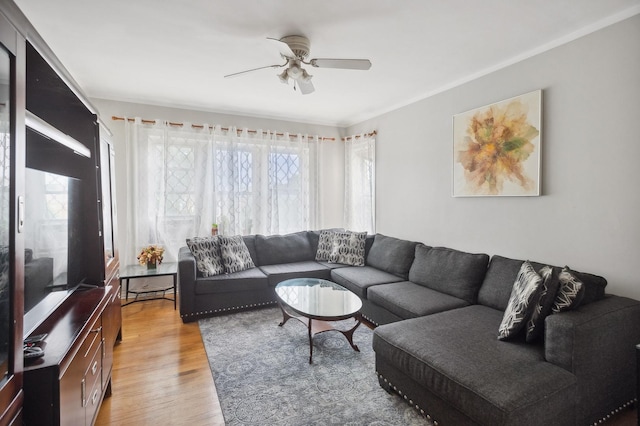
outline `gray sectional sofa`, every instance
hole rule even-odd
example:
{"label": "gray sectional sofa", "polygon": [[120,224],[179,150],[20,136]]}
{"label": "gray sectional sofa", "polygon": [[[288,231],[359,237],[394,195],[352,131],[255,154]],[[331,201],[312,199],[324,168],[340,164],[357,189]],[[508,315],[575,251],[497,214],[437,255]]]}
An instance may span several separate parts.
{"label": "gray sectional sofa", "polygon": [[[310,231],[292,234],[271,236],[254,235],[242,237],[256,267],[244,271],[204,278],[199,276],[194,258],[187,247],[180,248],[179,257],[179,292],[181,317],[186,323],[201,317],[276,303],[274,285],[283,280],[295,277],[314,277],[330,279],[358,294],[363,301],[362,315],[375,325],[373,348],[376,354],[376,370],[381,386],[389,392],[396,392],[428,417],[443,425],[585,425],[606,420],[612,413],[636,401],[635,345],[640,342],[640,301],[605,293],[606,279],[594,275],[577,273],[584,284],[580,305],[572,309],[545,317],[543,337],[528,343],[523,334],[506,341],[496,338],[523,260],[469,253],[395,238],[379,234],[367,237],[365,248],[365,266],[350,266],[314,260],[321,232]],[[534,269],[539,272],[544,265],[531,261]]]}

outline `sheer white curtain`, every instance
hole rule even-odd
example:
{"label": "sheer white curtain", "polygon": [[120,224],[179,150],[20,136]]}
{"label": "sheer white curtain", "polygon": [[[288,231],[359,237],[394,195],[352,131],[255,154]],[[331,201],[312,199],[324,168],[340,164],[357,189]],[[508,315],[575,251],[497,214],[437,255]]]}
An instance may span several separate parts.
{"label": "sheer white curtain", "polygon": [[346,229],[363,232],[375,233],[375,134],[361,134],[350,137],[344,142],[345,150],[345,200],[344,221]]}
{"label": "sheer white curtain", "polygon": [[126,121],[128,172],[128,201],[127,205],[128,243],[124,254],[129,262],[135,261],[136,251],[148,244],[160,244],[165,247],[167,260],[175,260],[179,249],[188,237],[209,235],[212,223],[218,224],[219,233],[229,235],[261,233],[266,235],[317,228],[318,150],[319,138],[300,135],[294,136],[259,130],[254,132],[244,129],[213,127],[206,125],[195,127],[188,123],[175,127],[157,119],[153,124],[137,118],[132,122]]}

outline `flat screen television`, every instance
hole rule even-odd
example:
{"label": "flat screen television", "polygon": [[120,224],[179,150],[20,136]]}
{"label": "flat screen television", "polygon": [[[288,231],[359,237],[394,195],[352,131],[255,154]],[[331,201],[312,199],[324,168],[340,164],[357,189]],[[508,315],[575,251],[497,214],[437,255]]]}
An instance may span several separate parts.
{"label": "flat screen television", "polygon": [[81,240],[82,236],[81,223],[82,180],[76,178],[34,168],[26,167],[25,184],[24,224],[23,231],[25,247],[24,292],[25,313],[24,322],[24,336],[27,336],[63,302],[84,280],[83,252]]}

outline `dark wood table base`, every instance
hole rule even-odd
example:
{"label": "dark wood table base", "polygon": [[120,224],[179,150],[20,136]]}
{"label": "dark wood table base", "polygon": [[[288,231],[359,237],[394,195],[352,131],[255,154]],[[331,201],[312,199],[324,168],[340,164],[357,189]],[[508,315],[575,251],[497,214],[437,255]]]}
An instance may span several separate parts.
{"label": "dark wood table base", "polygon": [[337,331],[344,335],[350,345],[355,351],[360,352],[358,347],[353,342],[353,334],[362,322],[359,313],[351,317],[357,321],[354,327],[346,331],[335,328],[330,322],[324,320],[308,318],[306,317],[289,314],[285,309],[282,303],[278,301],[281,310],[283,315],[283,320],[279,324],[279,326],[283,326],[289,319],[294,318],[307,326],[309,342],[310,349],[309,364],[312,364],[313,348],[313,337],[317,334],[329,331]]}

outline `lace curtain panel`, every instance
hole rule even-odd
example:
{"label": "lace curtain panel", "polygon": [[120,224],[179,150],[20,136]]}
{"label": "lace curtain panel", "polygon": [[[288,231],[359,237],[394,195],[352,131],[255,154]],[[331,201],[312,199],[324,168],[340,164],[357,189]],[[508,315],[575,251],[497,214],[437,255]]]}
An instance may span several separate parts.
{"label": "lace curtain panel", "polygon": [[345,192],[344,221],[346,229],[362,232],[375,233],[375,134],[363,134],[350,137],[345,142]]}
{"label": "lace curtain panel", "polygon": [[135,259],[137,250],[148,244],[160,244],[166,248],[165,259],[176,261],[178,248],[185,245],[186,238],[210,235],[212,223],[218,224],[219,233],[227,235],[248,234],[279,234],[317,228],[318,178],[318,137],[280,135],[270,132],[250,132],[246,130],[211,128],[206,125],[193,128],[188,122],[178,127],[159,120],[152,124],[137,118],[132,122],[126,121],[126,147],[128,192],[127,215],[128,247],[123,247],[125,260]]}

